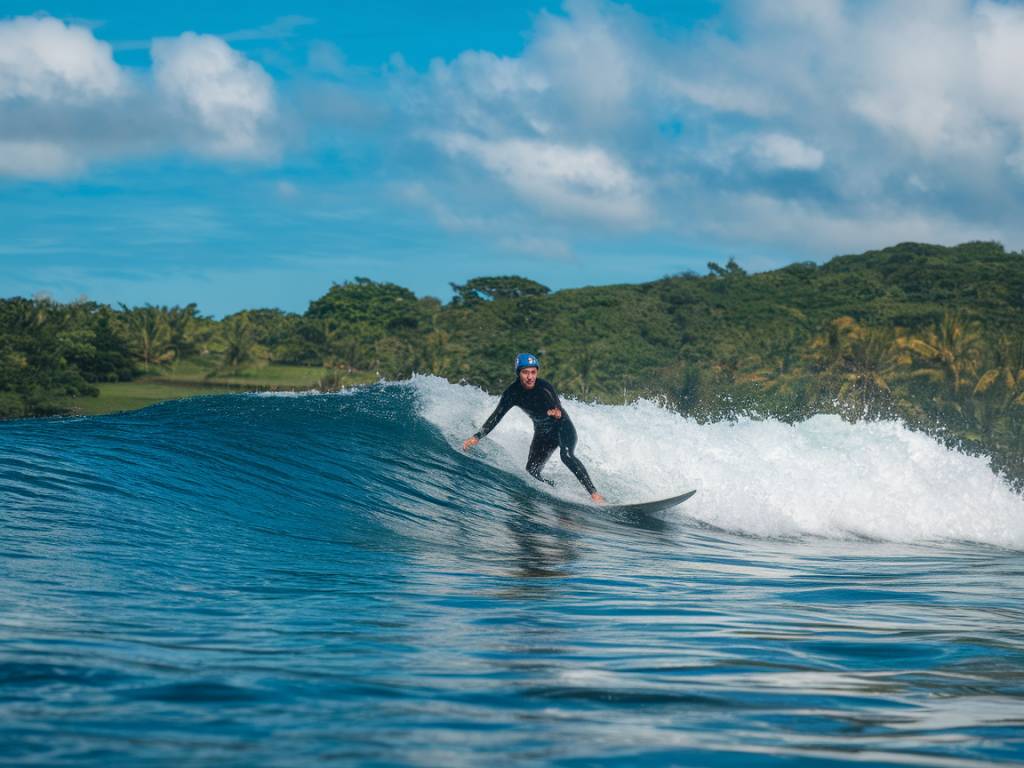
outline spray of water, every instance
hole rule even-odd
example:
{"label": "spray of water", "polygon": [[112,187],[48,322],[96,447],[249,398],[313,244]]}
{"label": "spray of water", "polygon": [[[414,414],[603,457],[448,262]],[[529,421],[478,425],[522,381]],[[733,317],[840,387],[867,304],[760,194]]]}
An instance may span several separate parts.
{"label": "spray of water", "polygon": [[[696,487],[700,493],[675,513],[715,527],[761,536],[807,535],[834,538],[862,537],[899,542],[963,541],[1024,550],[1024,500],[994,473],[986,458],[967,456],[895,421],[848,423],[836,416],[820,415],[793,425],[771,420],[742,419],[735,422],[701,425],[649,400],[618,406],[565,402],[580,435],[577,451],[602,493],[618,503],[664,498]],[[415,377],[411,384],[417,393],[421,415],[441,432],[454,449],[479,427],[498,400],[475,387],[451,384],[436,377]],[[474,452],[475,457],[505,471],[523,473],[533,426],[525,415],[514,409]],[[585,498],[582,489],[555,456],[544,473],[556,483],[550,493],[579,501]]]}

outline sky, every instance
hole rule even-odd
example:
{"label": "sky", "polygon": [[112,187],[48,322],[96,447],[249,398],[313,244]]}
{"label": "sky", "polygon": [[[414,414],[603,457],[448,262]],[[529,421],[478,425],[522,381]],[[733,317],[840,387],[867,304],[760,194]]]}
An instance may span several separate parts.
{"label": "sky", "polygon": [[448,301],[451,283],[487,275],[521,274],[556,289],[653,280],[733,258],[750,272],[912,241],[947,244],[994,239],[1015,250],[1024,245],[1024,2],[984,0],[756,0],[673,2],[412,0],[254,0],[240,9],[222,3],[0,0],[0,296],[47,294],[63,302],[83,297],[112,304],[197,305],[213,317],[262,306],[301,312],[334,283],[369,276]]}

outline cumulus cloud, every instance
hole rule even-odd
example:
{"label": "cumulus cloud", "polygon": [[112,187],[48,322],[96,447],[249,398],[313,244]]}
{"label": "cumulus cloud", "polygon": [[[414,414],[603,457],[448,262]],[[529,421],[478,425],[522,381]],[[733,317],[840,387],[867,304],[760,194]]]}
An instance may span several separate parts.
{"label": "cumulus cloud", "polygon": [[986,236],[1024,239],[1017,212],[1024,199],[1024,91],[1017,84],[1024,65],[1024,5],[980,0],[914,0],[903,3],[843,0],[798,0],[783,5],[765,0],[735,0],[714,23],[672,32],[625,5],[599,0],[569,0],[561,14],[540,13],[520,55],[500,56],[484,51],[465,52],[448,62],[435,61],[423,75],[400,73],[402,113],[426,140],[440,149],[465,189],[459,203],[474,210],[473,172],[479,177],[478,189],[495,181],[546,219],[587,219],[602,226],[629,225],[731,241],[806,248],[832,237],[835,251],[879,244],[876,236],[946,240]]}
{"label": "cumulus cloud", "polygon": [[0,20],[0,176],[45,180],[85,173],[93,163],[180,151],[192,152],[212,158],[257,159],[274,156],[275,89],[269,75],[219,38],[186,33],[180,37],[153,42],[153,70],[129,70],[115,62],[110,44],[96,39],[91,29],[44,16]]}
{"label": "cumulus cloud", "polygon": [[98,116],[120,107],[132,92],[131,80],[113,59],[111,47],[95,38],[85,27],[70,26],[56,19],[41,16],[16,18],[0,22],[0,176],[44,180],[58,179],[82,172],[87,164],[85,144]]}
{"label": "cumulus cloud", "polygon": [[268,74],[256,63],[247,59],[217,36],[186,33],[177,38],[155,40],[152,47],[155,80],[160,91],[195,119],[199,149],[215,155],[234,156],[259,156],[268,150],[265,129],[275,114],[273,83]]}
{"label": "cumulus cloud", "polygon": [[397,73],[398,97],[405,119],[456,167],[471,168],[479,178],[498,181],[523,205],[549,220],[590,220],[610,227],[644,227],[652,215],[648,186],[629,160],[629,148],[614,139],[626,122],[644,119],[633,103],[634,92],[644,73],[643,56],[626,30],[634,28],[637,17],[626,9],[570,0],[568,16],[540,14],[532,38],[521,56],[501,56],[485,51],[466,51],[449,62],[435,60],[422,77],[405,69]]}
{"label": "cumulus cloud", "polygon": [[[1024,90],[1020,85],[1020,74],[1024,69],[1024,7],[985,3],[977,10],[976,48],[979,59],[980,96],[991,114],[1013,126],[1019,140],[1024,140]],[[1014,158],[1024,154],[1024,142],[1019,141],[1018,147],[1007,159],[1011,165],[1016,165]]]}
{"label": "cumulus cloud", "polygon": [[487,141],[462,133],[456,133],[440,138],[440,143],[450,155],[471,157],[504,182],[526,201],[540,210],[589,218],[611,219],[626,224],[639,224],[648,216],[647,205],[639,189],[640,185],[630,170],[599,147],[579,147],[533,140],[515,139]]}
{"label": "cumulus cloud", "polygon": [[[732,0],[710,23],[674,30],[624,4],[605,0],[568,0],[560,11],[538,13],[520,52],[510,55],[475,49],[415,71],[398,57],[376,72],[346,66],[343,52],[326,39],[296,49],[307,55],[305,73],[281,84],[222,38],[191,33],[152,42],[152,68],[121,68],[89,29],[43,16],[0,21],[0,175],[46,179],[81,172],[98,159],[186,150],[216,162],[273,159],[282,149],[315,150],[332,141],[386,164],[383,175],[407,190],[395,197],[432,214],[441,227],[475,236],[505,219],[530,226],[533,243],[566,242],[596,230],[645,230],[747,244],[791,247],[802,254],[834,237],[832,251],[876,245],[879,232],[894,240],[1000,236],[1024,240],[1024,90],[1017,85],[1024,61],[1024,3],[987,0],[792,0]],[[283,128],[302,122],[308,144],[285,144]],[[494,232],[493,242],[512,241],[509,229]],[[295,18],[284,25],[288,34],[309,20]]]}
{"label": "cumulus cloud", "polygon": [[96,39],[87,28],[70,26],[51,17],[21,17],[0,22],[0,101],[17,98],[47,102],[58,101],[81,103],[110,98],[122,91],[125,86],[125,79],[119,66],[114,62],[110,45]]}
{"label": "cumulus cloud", "polygon": [[650,64],[644,49],[636,44],[642,32],[637,23],[637,17],[625,9],[578,0],[570,0],[565,4],[570,16],[563,18],[547,14],[541,16],[535,38],[527,53],[527,58],[533,69],[545,73],[576,125],[582,121],[602,125],[620,120],[624,115],[615,113],[631,106],[636,92]]}

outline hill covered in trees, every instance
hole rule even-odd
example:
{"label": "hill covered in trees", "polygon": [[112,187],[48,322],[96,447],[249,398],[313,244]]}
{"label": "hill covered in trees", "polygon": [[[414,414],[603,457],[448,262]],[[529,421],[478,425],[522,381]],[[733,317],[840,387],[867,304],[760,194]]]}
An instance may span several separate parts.
{"label": "hill covered in trees", "polygon": [[891,417],[991,455],[1016,478],[1024,478],[1024,256],[994,243],[974,242],[952,247],[907,243],[878,251],[838,257],[825,264],[799,263],[774,271],[749,275],[733,261],[724,266],[709,262],[707,275],[686,273],[643,284],[593,287],[554,292],[522,276],[482,277],[453,287],[452,299],[419,298],[403,287],[360,278],[333,286],[301,315],[273,309],[246,310],[217,321],[201,315],[195,306],[114,308],[90,302],[67,304],[17,298],[0,301],[0,417],[67,413],[69,396],[88,397],[100,381],[124,380],[189,359],[203,359],[226,371],[257,361],[323,366],[325,387],[354,371],[369,371],[394,380],[420,371],[475,384],[495,393],[510,380],[513,353],[526,349],[540,354],[546,375],[564,392],[589,400],[619,402],[656,395],[681,412],[707,421],[748,413],[793,420],[828,411],[852,418]]}

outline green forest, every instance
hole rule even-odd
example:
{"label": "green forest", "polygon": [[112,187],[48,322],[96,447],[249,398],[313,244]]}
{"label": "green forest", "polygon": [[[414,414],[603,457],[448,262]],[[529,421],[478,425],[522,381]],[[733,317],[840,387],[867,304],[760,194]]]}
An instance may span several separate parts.
{"label": "green forest", "polygon": [[734,262],[708,264],[707,274],[685,272],[644,284],[591,287],[553,292],[537,282],[518,276],[479,277],[453,287],[449,301],[417,296],[402,286],[359,278],[334,285],[301,315],[274,309],[245,310],[219,320],[202,315],[196,305],[114,307],[84,300],[64,305],[45,298],[0,299],[0,418],[74,414],[83,400],[97,395],[101,383],[154,377],[190,365],[211,380],[257,366],[305,366],[315,386],[328,389],[377,378],[402,379],[418,372],[474,384],[496,394],[512,379],[511,362],[517,350],[538,353],[545,376],[564,393],[584,400],[617,403],[655,396],[680,413],[705,421],[751,416],[796,421],[817,413],[837,413],[850,420],[895,418],[970,452],[984,452],[1019,485],[1024,476],[1024,255],[992,242],[972,242],[953,247],[906,243],[877,251],[837,257],[824,264],[796,263],[774,271],[749,274]]}

